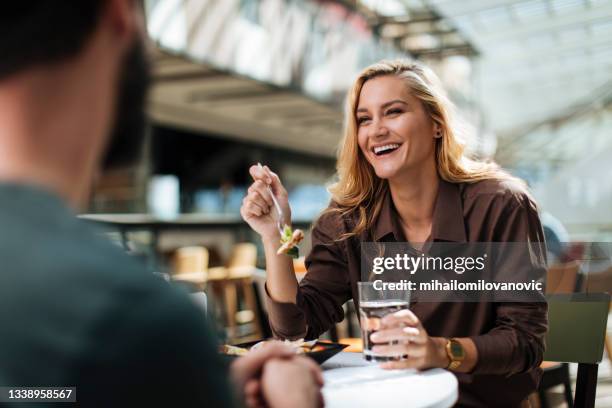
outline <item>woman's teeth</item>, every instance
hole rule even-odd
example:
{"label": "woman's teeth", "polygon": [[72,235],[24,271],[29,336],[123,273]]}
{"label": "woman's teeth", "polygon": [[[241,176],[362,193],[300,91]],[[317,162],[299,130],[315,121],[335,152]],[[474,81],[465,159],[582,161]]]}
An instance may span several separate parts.
{"label": "woman's teeth", "polygon": [[390,152],[398,148],[400,144],[389,144],[383,146],[375,147],[373,150],[374,154],[379,155],[385,154]]}

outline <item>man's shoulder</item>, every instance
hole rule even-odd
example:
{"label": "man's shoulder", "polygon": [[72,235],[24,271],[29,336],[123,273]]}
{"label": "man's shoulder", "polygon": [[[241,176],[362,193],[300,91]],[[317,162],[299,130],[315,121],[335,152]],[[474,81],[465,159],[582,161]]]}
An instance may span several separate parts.
{"label": "man's shoulder", "polygon": [[52,279],[76,279],[87,276],[91,278],[96,275],[109,278],[113,275],[139,276],[144,274],[143,268],[104,236],[105,231],[77,218],[60,198],[46,191],[29,186],[15,184],[4,185],[0,184],[0,194],[3,198],[0,202],[0,225],[4,226],[0,232],[0,253],[5,261],[4,270],[12,279],[35,279],[39,280]]}
{"label": "man's shoulder", "polygon": [[21,230],[25,237],[29,237],[28,245],[20,252],[18,243],[10,243],[5,239],[0,245],[0,253],[8,263],[0,277],[5,290],[0,289],[1,293],[7,292],[4,301],[21,304],[26,300],[19,293],[27,289],[32,307],[41,309],[52,304],[65,317],[70,316],[75,324],[79,321],[83,324],[96,324],[96,319],[106,319],[125,314],[122,310],[137,311],[153,307],[157,304],[170,303],[182,308],[189,299],[162,279],[156,276],[139,260],[125,253],[123,249],[109,241],[99,230],[78,219],[57,220],[35,232],[26,222]]}
{"label": "man's shoulder", "polygon": [[[0,209],[0,220],[6,228],[0,235],[0,257],[4,262],[0,276],[0,305],[24,311],[30,311],[33,319],[47,308],[51,307],[76,330],[90,331],[101,322],[128,315],[164,304],[168,310],[190,308],[188,297],[148,270],[141,261],[129,255],[118,245],[110,241],[106,235],[107,231],[76,217],[58,200],[45,193],[22,187],[10,187],[17,199],[10,203],[4,203]],[[142,318],[146,320],[147,316],[144,312]],[[26,291],[29,296],[23,296]]]}
{"label": "man's shoulder", "polygon": [[191,314],[185,312],[186,309],[194,308],[187,295],[171,285],[146,267],[143,261],[128,254],[119,246],[111,242],[88,225],[79,225],[74,228],[81,233],[68,234],[56,242],[58,252],[64,248],[74,248],[71,252],[50,261],[50,279],[56,279],[73,288],[64,290],[71,296],[87,300],[92,307],[91,312],[109,313],[118,316],[141,314],[138,318],[144,320],[161,320],[162,315],[172,319],[172,312],[187,319]]}
{"label": "man's shoulder", "polygon": [[[151,287],[150,282],[155,279],[140,260],[127,254],[120,246],[112,242],[105,236],[103,231],[97,229],[78,219],[64,221],[62,227],[44,229],[31,239],[32,245],[27,247],[31,254],[26,252],[17,255],[16,264],[25,264],[22,276],[26,278],[29,273],[34,279],[61,281],[80,287],[83,291],[89,289],[94,291],[129,286]],[[27,257],[31,255],[37,258],[35,263],[28,262]]]}
{"label": "man's shoulder", "polygon": [[[76,378],[77,373],[87,373],[90,378],[96,377],[96,373],[117,372],[125,365],[125,375],[133,375],[147,365],[147,358],[158,364],[172,366],[173,362],[163,358],[165,348],[170,348],[180,354],[188,353],[200,362],[212,352],[212,340],[205,324],[205,316],[185,294],[149,272],[140,262],[125,254],[122,249],[111,243],[95,228],[71,217],[56,213],[56,219],[18,220],[9,221],[5,213],[2,218],[11,226],[12,235],[0,234],[0,258],[3,262],[0,280],[0,336],[3,340],[0,357],[3,362],[2,372],[11,381],[26,383],[62,381]],[[24,363],[36,367],[41,363],[41,350],[45,350],[45,368],[27,371],[21,369]]]}

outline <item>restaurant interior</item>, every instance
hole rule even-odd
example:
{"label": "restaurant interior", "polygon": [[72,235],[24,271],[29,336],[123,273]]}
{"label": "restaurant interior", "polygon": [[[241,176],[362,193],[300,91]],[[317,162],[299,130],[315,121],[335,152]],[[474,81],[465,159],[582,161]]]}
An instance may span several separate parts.
{"label": "restaurant interior", "polygon": [[[195,293],[204,293],[208,316],[214,324],[220,343],[239,344],[272,336],[264,303],[266,268],[261,240],[240,217],[240,206],[250,183],[249,166],[261,162],[278,174],[289,193],[293,226],[305,230],[306,236],[294,265],[298,279],[307,273],[304,258],[310,247],[309,228],[331,198],[326,188],[334,179],[337,146],[342,133],[344,96],[359,70],[380,59],[401,57],[425,63],[437,73],[469,129],[468,151],[477,159],[491,159],[526,181],[539,206],[549,250],[548,280],[564,293],[609,292],[612,282],[612,214],[612,22],[612,0],[146,0],[146,26],[153,45],[154,80],[147,106],[149,121],[145,146],[137,164],[103,174],[92,195],[90,209],[79,217],[101,226],[107,236],[155,273]],[[569,406],[577,390],[580,359],[543,362],[544,378],[537,401],[543,407]],[[573,348],[599,350],[595,405],[612,408],[612,326],[606,335]],[[322,338],[350,345],[349,350],[361,351],[360,327],[353,303],[344,305],[345,319]]]}

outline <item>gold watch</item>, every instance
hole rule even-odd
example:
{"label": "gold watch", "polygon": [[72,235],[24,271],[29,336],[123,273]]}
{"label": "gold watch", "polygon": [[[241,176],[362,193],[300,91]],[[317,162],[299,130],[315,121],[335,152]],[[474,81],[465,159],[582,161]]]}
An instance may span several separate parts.
{"label": "gold watch", "polygon": [[449,359],[449,364],[446,368],[449,370],[454,370],[458,368],[462,363],[465,357],[465,351],[463,347],[460,342],[455,339],[448,339],[445,347],[447,355]]}

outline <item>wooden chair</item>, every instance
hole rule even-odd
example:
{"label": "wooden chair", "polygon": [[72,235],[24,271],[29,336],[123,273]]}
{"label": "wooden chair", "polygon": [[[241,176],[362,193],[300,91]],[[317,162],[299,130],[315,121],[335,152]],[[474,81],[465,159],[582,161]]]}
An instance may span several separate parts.
{"label": "wooden chair", "polygon": [[208,277],[208,271],[209,253],[206,247],[200,246],[179,247],[175,252],[173,259],[173,271],[171,278],[176,281],[183,282],[196,286],[199,290],[204,290]]}
{"label": "wooden chair", "polygon": [[[243,341],[262,338],[264,333],[257,300],[256,290],[252,277],[253,271],[256,266],[257,254],[257,247],[251,243],[239,243],[234,246],[226,267],[209,268],[208,279],[208,284],[211,288],[216,298],[220,299],[223,307],[229,338],[235,340],[239,338]],[[238,333],[238,325],[252,323],[253,327],[252,333],[247,337]],[[242,296],[244,308],[240,309],[240,300]]]}
{"label": "wooden chair", "polygon": [[[544,357],[545,361],[563,362],[567,363],[571,362],[578,363],[578,371],[575,398],[569,402],[570,406],[590,408],[594,407],[597,383],[598,364],[602,358],[610,298],[608,293],[594,294],[576,293],[572,294],[548,295],[548,316],[549,328],[546,338],[546,351]],[[542,403],[546,404],[546,398]]]}
{"label": "wooden chair", "polygon": [[563,293],[568,294],[576,292],[576,286],[580,264],[576,260],[571,262],[555,265],[549,267],[546,274],[546,294],[561,294]]}
{"label": "wooden chair", "polygon": [[257,258],[257,248],[255,244],[251,243],[239,243],[234,245],[227,266],[229,269],[236,268],[242,268],[244,267],[253,268],[256,266]]}

